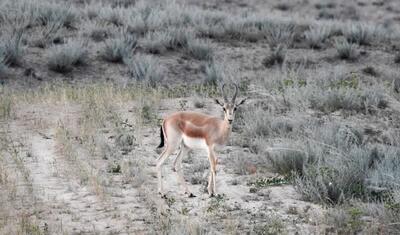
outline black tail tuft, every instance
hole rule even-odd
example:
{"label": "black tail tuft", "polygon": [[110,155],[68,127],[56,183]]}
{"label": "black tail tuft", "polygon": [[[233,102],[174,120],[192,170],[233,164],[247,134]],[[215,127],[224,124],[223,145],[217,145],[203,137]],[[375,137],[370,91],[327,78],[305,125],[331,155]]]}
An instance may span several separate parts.
{"label": "black tail tuft", "polygon": [[164,145],[164,137],[163,128],[161,125],[160,130],[160,136],[161,142],[157,148],[162,148]]}

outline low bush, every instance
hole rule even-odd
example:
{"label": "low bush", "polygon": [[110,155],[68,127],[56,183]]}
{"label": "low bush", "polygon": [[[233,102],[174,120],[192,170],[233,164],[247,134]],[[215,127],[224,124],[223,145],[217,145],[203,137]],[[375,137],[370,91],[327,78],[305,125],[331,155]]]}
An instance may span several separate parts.
{"label": "low bush", "polygon": [[52,47],[50,50],[48,58],[48,66],[50,70],[61,73],[67,73],[72,71],[74,66],[78,66],[87,64],[88,58],[88,53],[86,49],[85,44],[81,41],[71,41],[66,44]]}
{"label": "low bush", "polygon": [[261,30],[264,34],[264,36],[267,40],[269,44],[272,48],[276,47],[281,44],[287,47],[291,47],[293,43],[295,34],[295,25],[291,23],[283,22],[268,22],[270,23],[263,24],[261,28]]}
{"label": "low bush", "polygon": [[74,26],[78,21],[78,15],[75,11],[75,9],[69,6],[65,5],[46,3],[44,3],[37,7],[31,8],[36,10],[35,15],[36,20],[40,25],[45,26],[56,23],[68,28],[74,28]]}
{"label": "low bush", "polygon": [[102,53],[101,52],[101,57],[105,60],[109,62],[117,63],[121,63],[125,60],[132,56],[133,51],[136,47],[137,43],[137,38],[134,36],[130,34],[125,33],[121,33],[117,38],[107,40],[105,43],[105,47]]}
{"label": "low bush", "polygon": [[175,50],[185,48],[187,48],[189,41],[193,41],[195,37],[193,31],[189,30],[186,28],[181,27],[179,28],[174,28],[168,31],[168,38],[167,49],[171,50]]}
{"label": "low bush", "polygon": [[349,43],[355,43],[361,45],[368,45],[373,41],[376,27],[365,24],[359,23],[354,23],[352,24],[348,24],[343,30],[343,34]]}
{"label": "low bush", "polygon": [[128,66],[131,77],[135,79],[135,81],[143,83],[152,87],[156,87],[157,86],[159,81],[161,81],[163,77],[163,73],[162,68],[159,63],[154,57],[148,56],[137,56],[137,57],[125,60],[125,64]]}
{"label": "low bush", "polygon": [[327,113],[332,112],[339,110],[343,110],[359,112],[367,114],[374,113],[379,109],[383,109],[388,106],[388,102],[384,96],[384,92],[380,89],[366,88],[362,89],[346,88],[340,87],[342,88],[328,88],[325,90],[318,90],[309,96],[309,100],[311,108],[319,110]]}
{"label": "low bush", "polygon": [[277,47],[273,48],[272,49],[270,55],[269,55],[265,58],[264,58],[262,62],[264,66],[268,68],[273,66],[274,65],[282,65],[285,60],[286,54],[286,48],[281,44],[280,43]]}
{"label": "low bush", "polygon": [[158,31],[156,32],[151,32],[146,35],[145,40],[143,43],[143,47],[149,52],[155,54],[161,54],[165,52],[166,51],[170,41],[170,38],[168,33],[164,31]]}
{"label": "low bush", "polygon": [[330,28],[327,27],[329,26],[325,26],[319,25],[321,26],[311,26],[308,31],[307,30],[304,34],[306,41],[310,48],[314,48],[318,49],[322,47],[323,44],[330,35]]}
{"label": "low bush", "polygon": [[199,39],[194,39],[189,41],[185,50],[187,54],[196,59],[201,60],[211,60],[213,56],[213,49],[210,42],[201,40]]}
{"label": "low bush", "polygon": [[223,79],[223,74],[220,66],[213,60],[211,62],[210,60],[204,68],[205,76],[204,85],[217,86]]}
{"label": "low bush", "polygon": [[400,63],[400,52],[396,53],[396,54],[394,58],[394,62],[398,64]]}
{"label": "low bush", "polygon": [[5,76],[7,69],[5,54],[3,47],[0,44],[0,77],[1,79],[4,75]]}
{"label": "low bush", "polygon": [[337,51],[339,58],[344,59],[352,60],[356,59],[357,55],[356,46],[356,44],[350,43],[346,40],[336,40],[335,43],[335,47]]}
{"label": "low bush", "polygon": [[315,163],[304,165],[303,171],[299,174],[295,180],[295,184],[298,191],[308,200],[331,204],[342,203],[352,198],[358,198],[363,200],[376,199],[385,199],[392,193],[399,189],[399,183],[397,179],[400,166],[400,162],[396,160],[400,153],[398,149],[369,145],[364,143],[361,132],[345,126],[329,125],[321,127],[319,131],[315,133],[311,143],[307,149],[307,154],[315,156]]}
{"label": "low bush", "polygon": [[12,66],[19,66],[22,62],[23,53],[22,42],[23,30],[21,29],[19,30],[13,29],[9,37],[7,38],[6,38],[5,42],[2,47],[3,47],[3,52],[4,56],[3,57],[5,64]]}

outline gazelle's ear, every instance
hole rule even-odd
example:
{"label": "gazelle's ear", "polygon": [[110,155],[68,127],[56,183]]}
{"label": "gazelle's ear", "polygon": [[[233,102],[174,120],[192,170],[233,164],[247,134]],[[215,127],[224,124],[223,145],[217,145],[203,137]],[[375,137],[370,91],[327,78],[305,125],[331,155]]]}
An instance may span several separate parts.
{"label": "gazelle's ear", "polygon": [[236,103],[236,107],[241,105],[244,104],[247,99],[248,98],[245,98],[242,100],[237,104]]}
{"label": "gazelle's ear", "polygon": [[215,102],[219,105],[223,107],[224,105],[217,99],[215,99]]}

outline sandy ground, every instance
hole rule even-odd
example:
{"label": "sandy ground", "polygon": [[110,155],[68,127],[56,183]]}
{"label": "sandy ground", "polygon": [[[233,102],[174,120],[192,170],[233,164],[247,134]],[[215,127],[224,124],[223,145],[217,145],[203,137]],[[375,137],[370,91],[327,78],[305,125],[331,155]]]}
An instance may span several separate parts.
{"label": "sandy ground", "polygon": [[[82,184],[76,174],[73,163],[63,155],[56,137],[57,127],[61,123],[72,128],[80,111],[78,107],[32,105],[20,108],[15,118],[10,123],[11,136],[23,145],[28,157],[23,158],[23,163],[30,172],[34,197],[37,201],[35,206],[40,226],[53,233],[84,234],[98,233],[103,234],[144,234],[160,231],[160,221],[154,217],[164,215],[173,220],[180,218],[189,223],[207,224],[209,232],[224,234],[232,227],[232,233],[250,231],[259,226],[270,223],[272,217],[284,223],[284,232],[305,234],[316,233],[322,229],[319,225],[323,211],[320,206],[302,201],[291,185],[264,187],[256,193],[251,193],[247,181],[262,175],[234,175],[227,165],[232,154],[249,154],[249,157],[255,157],[242,148],[235,146],[228,146],[219,151],[220,161],[217,177],[217,190],[220,195],[219,199],[209,198],[204,185],[192,185],[188,182],[190,188],[197,198],[186,198],[177,181],[176,173],[172,171],[172,157],[166,161],[163,172],[164,176],[164,186],[167,193],[167,199],[160,198],[156,191],[156,183],[155,160],[158,156],[155,150],[159,140],[158,129],[153,126],[146,126],[136,138],[140,138],[142,144],[138,145],[124,157],[128,159],[135,158],[143,162],[144,170],[147,176],[144,183],[140,186],[124,183],[121,175],[104,172],[104,167],[107,160],[96,158],[84,150],[79,150],[78,158],[81,165],[100,174],[110,182],[106,186],[102,186],[103,193],[98,193],[89,185]],[[205,153],[192,151],[189,162],[184,156],[184,170],[201,161],[206,161]],[[177,104],[179,100],[171,100],[159,114],[161,116],[172,111],[168,108]],[[210,108],[204,112],[218,114],[214,104],[207,102],[205,106]],[[132,118],[132,114],[126,111],[120,115],[128,117]],[[262,177],[273,177],[273,173],[263,173]],[[203,178],[207,178],[208,170],[204,169]],[[83,148],[76,143],[75,149]],[[233,186],[232,180],[238,181]]]}

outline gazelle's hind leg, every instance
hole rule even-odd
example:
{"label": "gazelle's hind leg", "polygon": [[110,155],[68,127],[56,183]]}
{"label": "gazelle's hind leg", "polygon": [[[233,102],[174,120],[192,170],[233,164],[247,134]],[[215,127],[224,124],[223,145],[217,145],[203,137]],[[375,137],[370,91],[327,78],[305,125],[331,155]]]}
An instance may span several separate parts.
{"label": "gazelle's hind leg", "polygon": [[167,146],[165,150],[161,153],[160,157],[157,160],[156,167],[158,182],[158,192],[163,196],[165,196],[163,191],[162,182],[162,165],[167,158],[174,152],[182,141],[182,137],[179,134],[171,133],[168,136]]}
{"label": "gazelle's hind leg", "polygon": [[184,192],[190,197],[194,197],[195,196],[191,193],[190,192],[188,187],[185,181],[183,174],[182,162],[182,158],[183,156],[188,154],[189,152],[189,150],[182,142],[180,151],[175,160],[174,163],[173,169],[177,172],[177,175],[178,181],[183,188]]}
{"label": "gazelle's hind leg", "polygon": [[209,147],[208,152],[208,156],[210,164],[210,172],[208,184],[208,187],[207,187],[209,195],[212,197],[216,194],[216,168],[217,162],[216,157],[214,152],[213,147]]}

